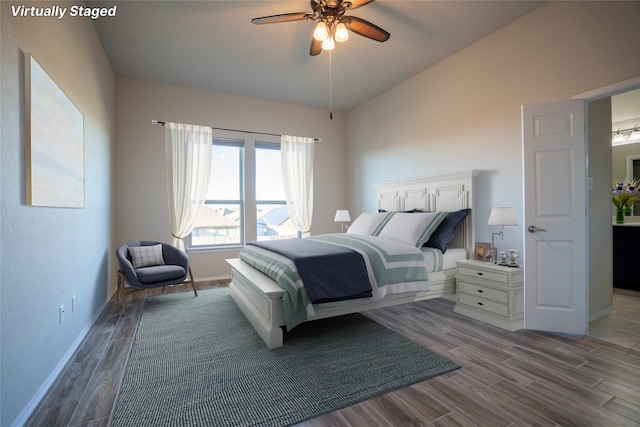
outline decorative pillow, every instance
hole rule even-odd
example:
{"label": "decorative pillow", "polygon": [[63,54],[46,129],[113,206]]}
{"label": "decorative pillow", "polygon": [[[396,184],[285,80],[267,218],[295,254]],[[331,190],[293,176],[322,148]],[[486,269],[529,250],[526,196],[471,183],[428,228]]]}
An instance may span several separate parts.
{"label": "decorative pillow", "polygon": [[447,215],[435,231],[429,238],[429,239],[423,246],[436,248],[445,253],[449,243],[450,243],[454,236],[456,231],[470,212],[470,209],[463,209],[458,211],[448,213]]}
{"label": "decorative pillow", "polygon": [[386,222],[392,215],[392,213],[363,213],[356,218],[347,231],[348,234],[357,234],[373,236],[377,236],[380,231]]}
{"label": "decorative pillow", "polygon": [[131,256],[134,269],[145,267],[161,265],[165,265],[161,244],[144,246],[134,247],[128,247],[129,255]]}
{"label": "decorative pillow", "polygon": [[420,247],[425,243],[443,220],[447,216],[447,212],[426,212],[422,213],[394,213],[392,217],[387,221],[382,230],[378,235],[381,237],[405,243],[414,246]]}

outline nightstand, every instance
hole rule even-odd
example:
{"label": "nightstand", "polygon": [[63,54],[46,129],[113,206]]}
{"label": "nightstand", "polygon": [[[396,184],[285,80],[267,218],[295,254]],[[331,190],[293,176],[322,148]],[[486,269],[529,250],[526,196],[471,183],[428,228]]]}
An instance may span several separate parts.
{"label": "nightstand", "polygon": [[522,266],[517,268],[503,266],[476,260],[456,261],[457,267],[456,281],[457,285],[456,297],[457,301],[453,311],[470,317],[510,331],[518,330],[524,328],[524,270]]}

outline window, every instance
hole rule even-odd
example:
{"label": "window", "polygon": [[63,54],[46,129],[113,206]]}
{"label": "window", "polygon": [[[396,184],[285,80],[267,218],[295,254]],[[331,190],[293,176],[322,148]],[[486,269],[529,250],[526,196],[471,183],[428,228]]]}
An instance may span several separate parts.
{"label": "window", "polygon": [[297,232],[292,226],[286,205],[281,175],[279,139],[249,134],[249,136],[235,132],[227,132],[224,137],[214,136],[212,168],[205,206],[201,208],[189,241],[188,250],[226,249],[242,247],[246,241],[257,240],[271,240],[297,237]]}
{"label": "window", "polygon": [[243,244],[243,214],[242,188],[244,148],[244,141],[237,140],[213,139],[213,148],[210,181],[205,204],[200,210],[190,240],[190,248],[222,247],[239,245]]}
{"label": "window", "polygon": [[256,165],[255,170],[256,206],[257,230],[257,240],[270,240],[285,239],[297,237],[297,233],[292,224],[286,204],[282,179],[281,168],[280,144],[257,142],[255,151]]}

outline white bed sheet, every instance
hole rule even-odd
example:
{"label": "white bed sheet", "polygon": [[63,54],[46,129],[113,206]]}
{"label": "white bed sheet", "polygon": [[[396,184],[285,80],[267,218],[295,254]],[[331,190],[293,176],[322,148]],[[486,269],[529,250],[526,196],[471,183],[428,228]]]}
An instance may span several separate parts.
{"label": "white bed sheet", "polygon": [[467,259],[467,253],[465,249],[461,248],[449,248],[443,255],[439,249],[427,248],[422,248],[422,250],[426,265],[429,273],[456,268],[455,261]]}
{"label": "white bed sheet", "polygon": [[467,253],[466,249],[462,248],[448,248],[446,252],[443,255],[443,270],[452,269],[456,269],[456,261],[463,260],[467,259]]}

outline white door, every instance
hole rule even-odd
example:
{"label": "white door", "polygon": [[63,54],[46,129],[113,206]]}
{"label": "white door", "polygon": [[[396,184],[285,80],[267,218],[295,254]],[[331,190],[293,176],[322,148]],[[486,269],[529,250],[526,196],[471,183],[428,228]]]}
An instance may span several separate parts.
{"label": "white door", "polygon": [[522,106],[524,191],[525,297],[525,328],[529,329],[571,334],[586,335],[588,327],[588,287],[586,139],[585,122],[585,102],[581,100]]}

